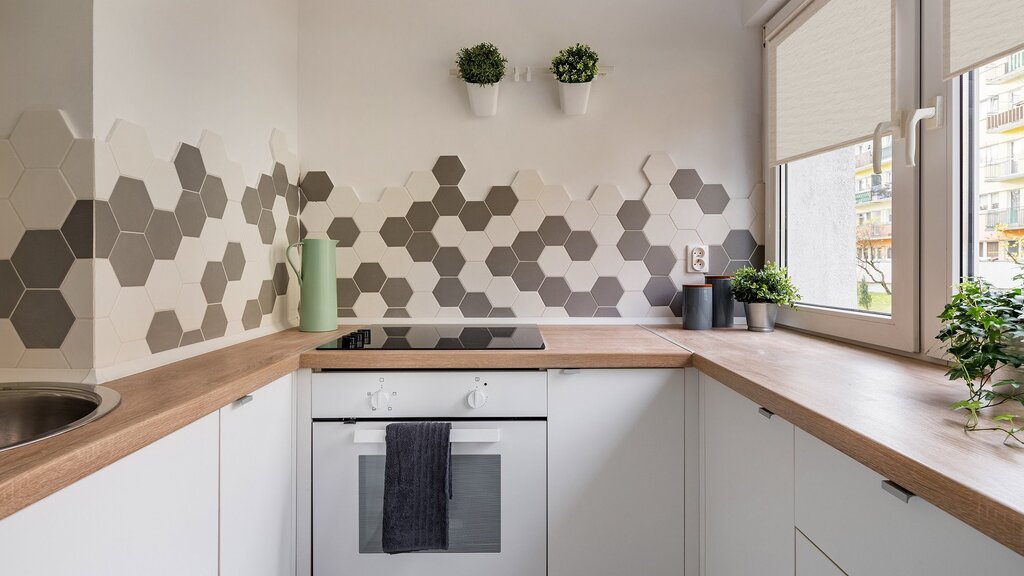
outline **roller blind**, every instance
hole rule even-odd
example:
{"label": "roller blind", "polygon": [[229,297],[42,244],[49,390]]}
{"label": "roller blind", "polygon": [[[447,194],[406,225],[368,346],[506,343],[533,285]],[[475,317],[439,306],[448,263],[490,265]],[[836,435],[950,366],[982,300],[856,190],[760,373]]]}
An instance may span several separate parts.
{"label": "roller blind", "polygon": [[766,65],[769,103],[768,116],[769,160],[773,166],[869,139],[877,123],[891,121],[895,118],[895,0],[809,0],[766,38]]}
{"label": "roller blind", "polygon": [[945,0],[944,21],[944,40],[946,75],[947,79],[960,75],[1010,53],[1024,49],[1024,0]]}

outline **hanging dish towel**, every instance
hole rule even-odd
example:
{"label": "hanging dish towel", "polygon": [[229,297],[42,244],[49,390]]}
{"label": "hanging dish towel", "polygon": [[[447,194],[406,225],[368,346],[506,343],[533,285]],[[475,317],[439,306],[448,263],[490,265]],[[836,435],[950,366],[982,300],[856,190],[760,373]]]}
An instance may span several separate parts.
{"label": "hanging dish towel", "polygon": [[448,504],[451,486],[450,465],[450,438],[451,424],[443,422],[391,423],[386,427],[386,449],[382,546],[384,552],[391,554],[430,550],[447,550],[449,542],[448,533]]}

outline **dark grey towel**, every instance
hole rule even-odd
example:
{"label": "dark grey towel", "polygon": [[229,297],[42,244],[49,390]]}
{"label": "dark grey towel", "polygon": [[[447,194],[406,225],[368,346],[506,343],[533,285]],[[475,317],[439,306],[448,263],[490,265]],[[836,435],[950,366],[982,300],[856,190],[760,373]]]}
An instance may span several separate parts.
{"label": "dark grey towel", "polygon": [[382,546],[384,552],[391,554],[429,550],[448,550],[448,504],[450,488],[450,423],[438,422],[390,423],[386,429],[386,449]]}

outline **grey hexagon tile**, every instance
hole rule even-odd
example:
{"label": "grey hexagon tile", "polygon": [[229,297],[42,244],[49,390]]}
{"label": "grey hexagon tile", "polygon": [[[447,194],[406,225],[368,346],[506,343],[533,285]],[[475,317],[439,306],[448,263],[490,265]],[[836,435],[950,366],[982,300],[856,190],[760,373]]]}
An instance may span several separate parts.
{"label": "grey hexagon tile", "polygon": [[492,215],[485,202],[479,201],[471,201],[466,203],[459,214],[459,218],[467,231],[484,231],[487,227],[491,220]]}
{"label": "grey hexagon tile", "polygon": [[27,290],[18,303],[11,317],[11,322],[25,347],[29,349],[60,348],[76,318],[59,290]]}
{"label": "grey hexagon tile", "polygon": [[711,245],[709,248],[709,258],[708,262],[709,268],[708,273],[714,275],[719,275],[723,274],[730,260],[728,253],[719,245]]}
{"label": "grey hexagon tile", "polygon": [[121,287],[136,286],[144,286],[155,260],[145,236],[139,233],[122,232],[115,243],[109,259]]}
{"label": "grey hexagon tile", "polygon": [[275,305],[277,297],[272,280],[265,280],[261,283],[258,295],[258,299],[263,315],[271,314]]}
{"label": "grey hexagon tile", "polygon": [[273,280],[275,291],[278,296],[283,296],[287,293],[289,282],[289,275],[286,263],[280,262],[275,265],[274,269]]}
{"label": "grey hexagon tile", "polygon": [[571,229],[563,216],[548,216],[543,219],[538,229],[538,232],[546,246],[560,246],[564,245],[569,236]]}
{"label": "grey hexagon tile", "polygon": [[143,181],[122,176],[118,180],[110,196],[109,204],[121,231],[144,232],[153,211],[153,206],[147,190]]}
{"label": "grey hexagon tile", "polygon": [[199,148],[187,144],[181,143],[175,156],[174,163],[183,189],[194,192],[199,192],[206,177],[206,168]]}
{"label": "grey hexagon tile", "polygon": [[439,216],[436,210],[431,202],[422,202],[418,201],[412,203],[406,215],[406,219],[413,230],[419,232],[431,231]]}
{"label": "grey hexagon tile", "polygon": [[[304,240],[308,235],[308,231],[306,227],[304,222],[300,221],[299,224],[299,240]],[[293,243],[295,242],[290,242]]]}
{"label": "grey hexagon tile", "polygon": [[669,307],[675,317],[680,318],[682,317],[683,292],[677,292],[669,305]]}
{"label": "grey hexagon tile", "polygon": [[76,258],[93,258],[93,244],[94,200],[77,200],[61,227],[61,232]]}
{"label": "grey hexagon tile", "polygon": [[624,291],[617,277],[606,276],[604,277],[599,277],[595,282],[591,292],[596,302],[599,306],[616,306],[623,295]]}
{"label": "grey hexagon tile", "polygon": [[527,262],[520,262],[516,267],[511,277],[520,291],[535,291],[539,289],[545,278],[545,276],[538,263],[533,261]]}
{"label": "grey hexagon tile", "polygon": [[201,234],[204,227],[207,216],[199,193],[184,191],[180,197],[176,208],[175,213],[181,232],[185,236],[198,238]]}
{"label": "grey hexagon tile", "polygon": [[564,306],[571,292],[570,288],[564,278],[558,277],[547,277],[543,282],[538,292],[546,306],[560,307]]}
{"label": "grey hexagon tile", "polygon": [[731,276],[735,274],[738,270],[750,264],[749,260],[731,260],[724,270],[723,274]]}
{"label": "grey hexagon tile", "polygon": [[486,294],[481,292],[468,292],[465,296],[459,306],[464,317],[469,318],[487,318],[493,308]]}
{"label": "grey hexagon tile", "polygon": [[107,203],[102,201],[97,201],[94,206],[94,216],[95,236],[94,245],[96,258],[108,258],[119,233],[116,221]]}
{"label": "grey hexagon tile", "polygon": [[182,235],[174,213],[160,210],[155,210],[147,227],[145,234],[153,255],[157,260],[173,260],[176,256],[177,252],[182,240]]}
{"label": "grey hexagon tile", "polygon": [[277,196],[276,189],[273,182],[273,178],[269,175],[265,174],[261,174],[257,184],[257,190],[261,205],[263,209],[268,210],[273,209]]}
{"label": "grey hexagon tile", "polygon": [[519,232],[512,244],[512,248],[519,260],[524,261],[536,261],[540,256],[545,246],[544,242],[539,233],[534,231]]}
{"label": "grey hexagon tile", "polygon": [[511,247],[500,247],[493,247],[485,262],[492,275],[496,277],[505,276],[511,276],[519,262],[515,252]]}
{"label": "grey hexagon tile", "polygon": [[465,295],[466,291],[457,277],[444,277],[439,279],[432,292],[432,293],[438,304],[443,307],[458,307]]}
{"label": "grey hexagon tile", "polygon": [[250,330],[260,327],[262,320],[262,312],[258,300],[253,299],[246,301],[242,316],[242,325],[245,330]]}
{"label": "grey hexagon tile", "polygon": [[353,247],[359,236],[360,230],[352,217],[340,217],[334,219],[326,231],[328,238],[338,241],[338,247]]}
{"label": "grey hexagon tile", "polygon": [[497,216],[510,216],[518,202],[516,195],[511,186],[493,186],[487,194],[485,202],[491,214]]}
{"label": "grey hexagon tile", "polygon": [[29,230],[24,233],[12,256],[11,261],[26,288],[59,288],[75,259],[75,258],[59,230]]}
{"label": "grey hexagon tile", "polygon": [[10,136],[10,142],[21,160],[27,168],[55,168],[59,166],[72,145],[74,138],[61,111],[53,109],[24,110],[19,118]]}
{"label": "grey hexagon tile", "polygon": [[570,257],[574,261],[589,261],[597,249],[597,243],[590,231],[572,231],[565,242],[565,248]]}
{"label": "grey hexagon tile", "polygon": [[293,216],[298,216],[305,203],[304,198],[301,194],[298,187],[290,183],[285,196],[286,204],[289,214]]}
{"label": "grey hexagon tile", "polygon": [[288,181],[287,171],[285,167],[281,162],[276,162],[272,171],[272,179],[278,196],[284,197],[287,193]]}
{"label": "grey hexagon tile", "polygon": [[617,248],[625,261],[634,261],[643,260],[647,255],[650,245],[645,235],[639,231],[625,231],[617,244]]}
{"label": "grey hexagon tile", "polygon": [[200,193],[207,215],[212,218],[223,218],[228,199],[223,182],[219,177],[211,175],[206,178],[203,184]]}
{"label": "grey hexagon tile", "polygon": [[379,292],[387,279],[386,275],[381,267],[378,263],[373,262],[369,263],[363,263],[359,265],[353,279],[360,291],[364,293],[371,292]]}
{"label": "grey hexagon tile", "polygon": [[443,186],[450,185],[458,185],[465,173],[465,168],[458,156],[440,156],[433,167],[432,172],[438,183]]}
{"label": "grey hexagon tile", "polygon": [[434,266],[440,276],[445,277],[458,276],[465,264],[465,259],[457,247],[440,247],[433,259]]}
{"label": "grey hexagon tile", "polygon": [[300,183],[300,187],[306,197],[310,201],[326,201],[334,188],[334,185],[327,173],[323,171],[311,171],[306,173],[304,177]]}
{"label": "grey hexagon tile", "polygon": [[289,216],[286,226],[286,237],[288,245],[291,245],[299,241],[302,237],[300,224],[297,217],[293,216]]}
{"label": "grey hexagon tile", "polygon": [[380,292],[382,297],[389,307],[403,307],[407,305],[412,296],[413,291],[406,279],[402,278],[388,278],[384,284]]}
{"label": "grey hexagon tile", "polygon": [[616,307],[599,307],[595,313],[593,317],[612,318],[622,317]]}
{"label": "grey hexagon tile", "polygon": [[460,189],[456,186],[449,186],[441,185],[433,198],[432,203],[440,216],[457,216],[464,206],[466,201]]}
{"label": "grey hexagon tile", "polygon": [[678,289],[673,281],[668,276],[652,276],[645,287],[643,292],[651,306],[669,306]]}
{"label": "grey hexagon tile", "polygon": [[764,267],[765,261],[765,247],[762,245],[758,245],[750,258],[750,262],[751,266],[759,269]]}
{"label": "grey hexagon tile", "polygon": [[727,193],[723,186],[719,184],[706,184],[702,188],[697,198],[697,201],[701,208],[704,214],[722,214],[725,210],[729,202],[729,198]]}
{"label": "grey hexagon tile", "polygon": [[597,310],[598,307],[593,296],[587,292],[572,292],[564,306],[567,313],[572,317],[592,317]]}
{"label": "grey hexagon tile", "polygon": [[733,230],[728,233],[725,240],[721,245],[731,259],[745,260],[750,258],[757,246],[756,242],[748,230]]}
{"label": "grey hexagon tile", "polygon": [[493,307],[488,317],[491,318],[515,318],[516,316],[512,308],[510,307]]}
{"label": "grey hexagon tile", "polygon": [[388,308],[384,314],[384,318],[409,318],[411,317],[408,311],[404,308]]}
{"label": "grey hexagon tile", "polygon": [[628,231],[642,230],[649,218],[650,214],[645,204],[639,200],[625,200],[617,213],[617,216],[623,229]]}
{"label": "grey hexagon tile", "polygon": [[225,312],[221,304],[210,304],[207,308],[202,321],[201,330],[205,339],[208,340],[219,338],[225,335],[228,322]]}
{"label": "grey hexagon tile", "polygon": [[660,245],[651,247],[644,259],[645,264],[652,275],[660,275],[665,276],[669,275],[678,262],[670,247]]}
{"label": "grey hexagon tile", "polygon": [[262,207],[260,203],[259,195],[256,189],[251,187],[246,187],[242,197],[241,204],[244,217],[246,222],[254,225],[258,223]]}
{"label": "grey hexagon tile", "polygon": [[154,315],[146,335],[146,340],[152,353],[158,353],[178,347],[183,334],[183,330],[175,312],[171,310],[157,311]]}
{"label": "grey hexagon tile", "polygon": [[245,256],[241,244],[237,242],[229,242],[225,250],[222,260],[226,275],[229,281],[236,281],[241,280],[245,266]]}
{"label": "grey hexagon tile", "polygon": [[677,199],[696,199],[701,191],[703,186],[703,182],[696,170],[690,169],[678,169],[671,180],[670,185]]}
{"label": "grey hexagon tile", "polygon": [[9,318],[18,302],[24,293],[24,286],[17,273],[12,263],[8,260],[0,260],[0,318]]}
{"label": "grey hexagon tile", "polygon": [[439,246],[431,232],[413,232],[405,246],[414,262],[431,262],[437,253]]}
{"label": "grey hexagon tile", "polygon": [[337,293],[337,301],[339,307],[349,308],[353,307],[360,293],[358,286],[352,278],[338,278],[336,283]]}
{"label": "grey hexagon tile", "polygon": [[263,244],[269,245],[273,243],[274,238],[277,229],[273,214],[270,210],[263,210],[261,213],[260,220],[258,224],[259,233]]}

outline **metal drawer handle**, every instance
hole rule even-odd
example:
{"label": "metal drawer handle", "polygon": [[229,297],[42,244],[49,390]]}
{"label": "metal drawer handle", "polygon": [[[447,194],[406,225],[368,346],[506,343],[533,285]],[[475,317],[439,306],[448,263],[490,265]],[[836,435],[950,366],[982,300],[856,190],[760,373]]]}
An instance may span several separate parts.
{"label": "metal drawer handle", "polygon": [[763,416],[768,419],[770,419],[774,416],[773,412],[763,407],[759,407],[758,412]]}
{"label": "metal drawer handle", "polygon": [[[500,429],[453,429],[450,433],[450,443],[499,443],[501,438]],[[377,430],[357,430],[354,434],[354,443],[360,444],[375,443],[385,443],[386,434],[385,430],[379,429]]]}
{"label": "metal drawer handle", "polygon": [[253,400],[253,396],[251,395],[246,395],[233,402],[238,407],[245,405]]}
{"label": "metal drawer handle", "polygon": [[896,483],[889,480],[883,480],[881,483],[881,487],[887,492],[899,499],[905,503],[909,503],[909,500],[915,496],[915,494],[899,485]]}
{"label": "metal drawer handle", "polygon": [[581,373],[581,369],[577,368],[567,368],[569,369],[564,369],[562,370],[562,374],[567,375],[572,375],[579,374]]}

